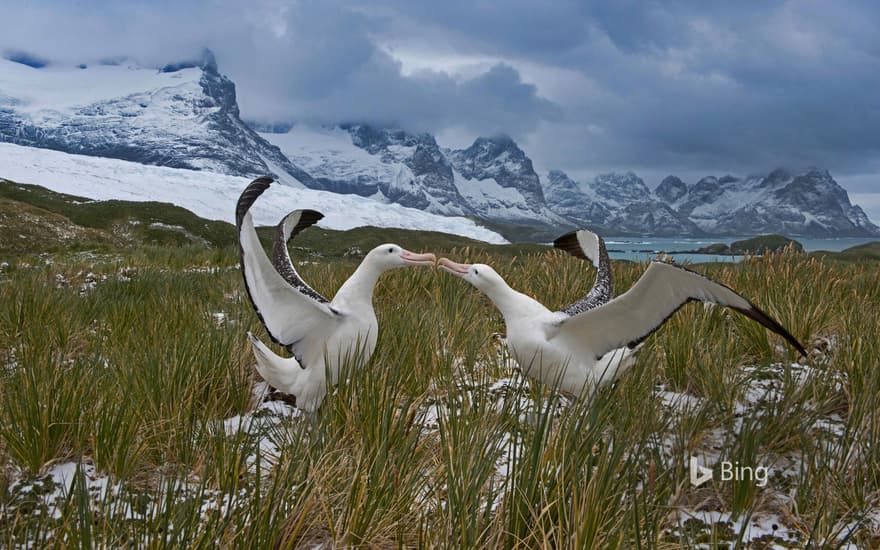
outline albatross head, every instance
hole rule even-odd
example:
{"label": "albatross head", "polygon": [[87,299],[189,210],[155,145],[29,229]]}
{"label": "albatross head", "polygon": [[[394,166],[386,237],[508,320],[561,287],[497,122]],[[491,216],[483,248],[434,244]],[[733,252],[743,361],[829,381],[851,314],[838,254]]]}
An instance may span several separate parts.
{"label": "albatross head", "polygon": [[462,264],[454,262],[446,258],[441,258],[439,261],[440,268],[449,273],[457,276],[467,281],[486,294],[497,288],[507,286],[502,277],[490,266],[483,264]]}
{"label": "albatross head", "polygon": [[383,271],[400,267],[415,266],[433,266],[436,262],[436,256],[432,253],[414,253],[404,249],[398,245],[389,243],[378,246],[370,251],[365,257],[364,262],[369,262]]}

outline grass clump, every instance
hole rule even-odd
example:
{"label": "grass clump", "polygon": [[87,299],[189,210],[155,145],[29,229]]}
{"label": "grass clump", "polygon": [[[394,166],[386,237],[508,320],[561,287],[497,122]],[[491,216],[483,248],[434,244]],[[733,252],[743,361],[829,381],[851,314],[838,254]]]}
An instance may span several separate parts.
{"label": "grass clump", "polygon": [[[484,297],[457,279],[433,270],[398,270],[383,277],[374,295],[382,333],[374,357],[360,372],[347,372],[316,415],[301,415],[282,401],[262,401],[244,332],[263,331],[244,294],[234,246],[213,248],[194,243],[178,247],[139,246],[129,251],[12,256],[0,276],[0,544],[5,547],[40,546],[304,547],[313,545],[391,547],[670,547],[761,545],[870,547],[878,543],[880,488],[880,417],[875,402],[880,389],[880,283],[869,263],[845,263],[793,254],[774,254],[735,265],[699,265],[697,269],[737,289],[786,326],[812,353],[801,359],[777,337],[725,309],[688,304],[645,343],[630,374],[589,398],[575,401],[521,377],[506,351],[503,320]],[[514,286],[556,309],[580,298],[592,285],[593,271],[583,262],[547,249],[500,249],[451,243],[435,251],[459,260],[491,263]],[[722,460],[769,467],[768,485],[715,480],[699,487],[689,485],[688,460],[692,455],[715,467]],[[351,257],[302,264],[300,272],[327,296],[354,270]],[[643,273],[645,265],[615,262],[615,287],[622,293]],[[432,248],[430,239],[413,247],[403,233],[392,238],[409,248]]]}

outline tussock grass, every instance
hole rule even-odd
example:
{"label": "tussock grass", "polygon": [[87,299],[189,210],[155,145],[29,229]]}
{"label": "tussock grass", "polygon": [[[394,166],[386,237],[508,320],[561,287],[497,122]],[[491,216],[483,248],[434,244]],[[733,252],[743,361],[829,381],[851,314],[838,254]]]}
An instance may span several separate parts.
{"label": "tussock grass", "polygon": [[[834,262],[788,253],[731,265],[699,265],[694,268],[734,287],[790,329],[812,352],[806,361],[755,323],[719,308],[687,305],[645,343],[630,374],[589,398],[575,401],[519,376],[504,347],[503,320],[486,299],[460,280],[429,269],[400,270],[384,276],[374,294],[382,334],[372,361],[360,372],[347,372],[318,413],[303,416],[278,400],[254,406],[256,375],[244,331],[265,335],[244,294],[234,248],[143,248],[111,255],[77,254],[15,258],[0,276],[0,546],[77,547],[307,547],[322,543],[337,546],[668,548],[737,543],[836,546],[847,541],[865,548],[880,543],[880,414],[875,403],[880,390],[880,279],[870,264]],[[556,309],[587,293],[594,276],[586,264],[551,250],[494,252],[490,246],[438,251],[457,259],[492,264],[514,286]],[[688,479],[689,456],[771,468],[766,488],[747,481],[715,481],[693,488]],[[354,261],[312,258],[300,270],[317,290],[329,296],[354,269]],[[614,265],[617,293],[627,290],[646,266],[620,261]],[[757,521],[779,525],[757,540],[753,530]]]}

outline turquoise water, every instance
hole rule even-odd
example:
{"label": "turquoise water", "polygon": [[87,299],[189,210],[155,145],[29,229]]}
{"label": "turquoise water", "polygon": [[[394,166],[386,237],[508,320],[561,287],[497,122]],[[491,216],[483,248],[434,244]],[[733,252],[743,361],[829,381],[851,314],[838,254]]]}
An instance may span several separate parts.
{"label": "turquoise water", "polygon": [[[612,259],[625,259],[637,261],[646,261],[654,258],[661,252],[669,253],[675,251],[691,250],[707,246],[714,243],[723,242],[729,244],[749,237],[721,237],[691,238],[673,237],[669,238],[657,237],[611,237],[606,239],[606,245],[609,250],[609,254]],[[840,251],[853,246],[879,240],[877,237],[870,238],[794,238],[803,245],[806,251],[824,250],[829,251]],[[699,254],[668,254],[680,263],[723,262],[739,262],[743,256],[723,256]]]}

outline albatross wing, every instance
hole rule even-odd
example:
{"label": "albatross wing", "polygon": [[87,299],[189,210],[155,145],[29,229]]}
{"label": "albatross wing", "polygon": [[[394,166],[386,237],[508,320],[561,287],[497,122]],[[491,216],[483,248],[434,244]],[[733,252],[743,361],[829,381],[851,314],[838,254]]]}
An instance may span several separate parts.
{"label": "albatross wing", "polygon": [[704,276],[676,265],[653,261],[646,272],[627,292],[603,305],[567,318],[548,326],[547,337],[550,342],[555,341],[578,354],[591,354],[597,359],[612,350],[625,346],[635,346],[656,330],[685,303],[695,300],[714,303],[728,307],[753,319],[784,338],[802,354],[806,355],[805,349],[786,329],[746,299],[727,287]]}
{"label": "albatross wing", "polygon": [[[277,270],[268,257],[257,235],[249,209],[253,203],[269,186],[273,180],[267,177],[255,179],[244,191],[237,202],[236,217],[238,229],[242,272],[249,297],[257,313],[273,340],[293,351],[296,344],[311,332],[329,330],[339,315],[331,308],[326,300],[302,281],[290,264],[295,280],[300,281],[301,286],[291,283]],[[281,223],[282,229],[290,221],[290,235],[300,223],[288,215]]]}
{"label": "albatross wing", "polygon": [[277,271],[285,280],[304,294],[321,303],[328,303],[328,300],[302,280],[295,268],[290,257],[287,245],[290,240],[303,230],[316,223],[323,218],[323,214],[314,210],[295,210],[283,218],[276,228],[276,236],[273,248],[273,263]]}
{"label": "albatross wing", "polygon": [[579,230],[559,237],[554,242],[554,247],[565,251],[573,256],[590,261],[597,269],[596,279],[592,288],[585,297],[565,307],[561,311],[569,316],[576,315],[607,303],[613,296],[613,282],[610,261],[604,241],[600,235],[587,230]]}

